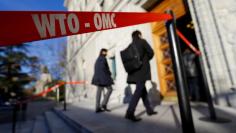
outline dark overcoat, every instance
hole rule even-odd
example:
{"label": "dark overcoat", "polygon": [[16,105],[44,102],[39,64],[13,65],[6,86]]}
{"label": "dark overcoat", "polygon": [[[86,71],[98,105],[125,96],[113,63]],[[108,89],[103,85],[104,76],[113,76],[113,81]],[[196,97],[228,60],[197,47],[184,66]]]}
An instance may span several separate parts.
{"label": "dark overcoat", "polygon": [[111,86],[113,83],[113,79],[111,77],[111,73],[109,69],[109,67],[107,61],[105,57],[101,55],[101,56],[98,57],[95,64],[95,70],[94,75],[92,80],[92,84],[99,86]]}
{"label": "dark overcoat", "polygon": [[150,64],[149,62],[152,58],[154,55],[154,53],[152,49],[146,40],[142,39],[137,39],[132,42],[131,45],[135,45],[139,53],[141,59],[143,63],[141,67],[136,71],[130,74],[128,74],[127,83],[131,84],[134,83],[134,84],[138,82],[144,82],[148,80],[151,80]]}

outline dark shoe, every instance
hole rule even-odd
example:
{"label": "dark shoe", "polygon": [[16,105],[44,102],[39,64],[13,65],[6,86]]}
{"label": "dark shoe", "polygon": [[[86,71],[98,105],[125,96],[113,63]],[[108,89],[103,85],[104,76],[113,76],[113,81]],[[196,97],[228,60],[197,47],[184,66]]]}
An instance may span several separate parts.
{"label": "dark shoe", "polygon": [[100,108],[98,108],[98,110],[97,108],[95,112],[97,113],[104,112],[104,110]]}
{"label": "dark shoe", "polygon": [[153,111],[152,112],[148,112],[147,115],[149,116],[157,114],[157,112]]}
{"label": "dark shoe", "polygon": [[112,112],[111,111],[109,108],[108,110],[106,106],[102,106],[103,110],[108,112]]}
{"label": "dark shoe", "polygon": [[126,113],[125,118],[134,122],[137,122],[143,120],[140,118],[136,118],[136,117],[132,115],[127,115]]}

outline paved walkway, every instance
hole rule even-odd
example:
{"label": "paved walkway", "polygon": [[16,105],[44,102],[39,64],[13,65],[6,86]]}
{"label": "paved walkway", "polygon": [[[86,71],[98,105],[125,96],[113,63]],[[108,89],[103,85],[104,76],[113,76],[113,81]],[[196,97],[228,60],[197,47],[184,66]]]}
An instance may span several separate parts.
{"label": "paved walkway", "polygon": [[[155,110],[159,114],[152,116],[147,116],[144,109],[142,104],[139,105],[136,111],[138,116],[144,119],[140,122],[134,123],[124,119],[124,115],[128,105],[118,104],[109,104],[109,108],[111,108],[113,112],[107,112],[98,114],[94,113],[94,102],[84,101],[84,102],[80,102],[72,104],[68,107],[68,111],[64,112],[68,117],[80,124],[91,131],[97,133],[157,133],[182,133],[181,125],[181,121],[179,113],[178,105],[175,103],[164,103],[156,107]],[[193,104],[192,109],[194,121],[195,128],[197,133],[235,133],[236,129],[236,112],[234,109],[217,107],[217,114],[222,117],[230,119],[232,121],[229,123],[223,123],[223,124],[200,121],[199,118],[203,117],[208,114],[208,110],[204,104]],[[60,110],[62,108],[57,108]]]}

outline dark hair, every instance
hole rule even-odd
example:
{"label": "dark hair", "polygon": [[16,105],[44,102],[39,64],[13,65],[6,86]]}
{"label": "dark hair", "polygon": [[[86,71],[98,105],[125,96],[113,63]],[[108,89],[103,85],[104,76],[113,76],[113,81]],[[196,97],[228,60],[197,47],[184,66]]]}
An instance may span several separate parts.
{"label": "dark hair", "polygon": [[103,52],[107,52],[108,50],[104,48],[103,47],[100,51],[100,55],[102,55]]}
{"label": "dark hair", "polygon": [[133,40],[140,39],[140,35],[142,35],[140,31],[138,30],[137,30],[132,33],[132,38]]}

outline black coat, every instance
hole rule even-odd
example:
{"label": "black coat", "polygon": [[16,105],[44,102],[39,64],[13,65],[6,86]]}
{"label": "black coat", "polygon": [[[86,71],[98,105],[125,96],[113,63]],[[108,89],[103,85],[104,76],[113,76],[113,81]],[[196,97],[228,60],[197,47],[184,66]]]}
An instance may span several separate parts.
{"label": "black coat", "polygon": [[148,80],[151,80],[150,63],[149,64],[150,58],[151,60],[154,55],[154,53],[152,49],[149,44],[148,44],[146,40],[142,39],[137,39],[139,40],[136,40],[132,42],[136,47],[143,62],[143,63],[142,67],[135,72],[131,73],[133,74],[128,74],[127,83],[131,83],[144,82]]}
{"label": "black coat", "polygon": [[110,72],[108,64],[106,58],[103,56],[99,56],[96,61],[95,66],[95,70],[94,75],[92,80],[92,84],[99,86],[109,86],[113,84],[113,81],[111,77],[111,72]]}

